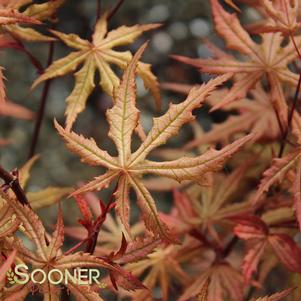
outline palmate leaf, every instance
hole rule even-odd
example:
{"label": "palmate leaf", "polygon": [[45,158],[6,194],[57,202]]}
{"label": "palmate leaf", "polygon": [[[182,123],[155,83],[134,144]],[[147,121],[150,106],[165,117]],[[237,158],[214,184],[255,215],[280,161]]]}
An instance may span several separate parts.
{"label": "palmate leaf", "polygon": [[118,263],[124,264],[127,263],[139,262],[140,260],[145,259],[158,247],[160,243],[160,239],[154,239],[154,238],[150,236],[145,236],[147,237],[138,237],[136,238],[127,245],[126,251],[118,261]]}
{"label": "palmate leaf", "polygon": [[273,158],[271,165],[262,175],[260,183],[256,192],[252,200],[253,206],[258,206],[265,200],[264,195],[267,191],[268,192],[273,185],[282,185],[288,182],[291,188],[285,190],[292,195],[292,201],[299,227],[301,230],[301,202],[300,193],[301,189],[300,185],[301,169],[301,150],[300,146],[301,140],[301,118],[299,113],[295,112],[293,116],[292,125],[292,132],[295,137],[297,144],[295,148],[291,149],[281,158]]}
{"label": "palmate leaf", "polygon": [[291,170],[295,168],[299,164],[297,164],[301,157],[301,149],[298,147],[292,151],[282,158],[274,158],[271,167],[267,169],[264,173],[257,191],[252,201],[254,205],[257,205],[263,193],[268,191],[273,184],[278,183],[283,180],[285,175]]}
{"label": "palmate leaf", "polygon": [[[77,69],[80,64],[83,66],[75,73],[75,86],[70,96],[67,97],[66,122],[67,128],[70,129],[78,114],[84,110],[88,98],[95,86],[94,81],[96,70],[100,75],[100,86],[106,93],[112,96],[119,85],[119,79],[109,64],[115,64],[122,69],[126,68],[132,57],[130,50],[124,52],[112,50],[112,48],[123,45],[130,44],[139,37],[142,33],[156,28],[161,25],[158,24],[135,25],[130,27],[122,26],[107,33],[107,14],[104,14],[100,19],[96,25],[92,40],[92,42],[85,40],[74,34],[66,34],[52,30],[52,33],[64,42],[68,46],[77,50],[71,53],[65,57],[56,61],[50,66],[45,71],[33,84],[34,87],[44,80],[64,75]],[[160,107],[160,96],[158,84],[156,77],[152,74],[149,64],[139,62],[137,72],[143,80],[146,87],[150,89],[156,101],[157,106]],[[135,84],[133,79],[130,85]],[[117,107],[112,109],[117,110]],[[122,88],[120,92],[122,95]]]}
{"label": "palmate leaf", "polygon": [[[128,272],[124,271],[116,264],[112,264],[100,258],[81,252],[72,253],[67,255],[62,253],[61,249],[64,239],[64,227],[62,214],[60,208],[59,209],[57,222],[55,230],[51,236],[47,235],[44,227],[38,216],[26,205],[21,205],[16,199],[12,198],[6,192],[1,192],[1,196],[5,199],[14,211],[24,228],[24,232],[37,248],[33,251],[27,249],[19,238],[16,237],[12,240],[7,242],[8,248],[16,248],[19,257],[26,262],[30,262],[33,268],[42,268],[46,273],[50,266],[63,272],[66,270],[78,268],[103,268],[112,273],[120,275],[118,283],[126,289],[132,289],[141,288],[142,284],[135,278],[131,278],[135,281],[130,287],[127,287],[128,282],[125,278],[134,277]],[[69,283],[68,288],[81,300],[88,300],[102,300],[98,293],[93,291],[93,288],[88,285],[84,285],[79,288],[74,284]],[[55,285],[46,280],[41,286],[45,300],[57,300]],[[9,290],[4,293],[4,297],[11,298],[17,298],[24,288],[24,298],[29,292],[26,284],[24,287],[15,293]],[[85,298],[87,290],[90,291]]]}
{"label": "palmate leaf", "polygon": [[[6,90],[4,82],[5,78],[3,74],[3,69],[4,68],[0,67],[0,116],[6,116],[11,117],[28,120],[32,119],[34,115],[33,112],[26,108],[20,105],[7,100]],[[6,42],[4,39],[3,43],[4,42],[0,47],[4,47],[6,46]],[[0,39],[1,41],[1,36]]]}
{"label": "palmate leaf", "polygon": [[[66,0],[52,0],[47,2],[36,4],[31,0],[25,1],[20,0],[16,1],[1,1],[0,6],[1,10],[6,11],[13,11],[20,15],[20,18],[36,21],[31,23],[39,24],[44,21],[51,20],[55,14],[57,10]],[[13,36],[18,37],[19,39],[31,42],[46,42],[53,41],[55,38],[44,35],[32,28],[28,27],[22,27],[19,25],[13,23],[25,23],[21,21],[22,22],[10,22],[3,26],[3,29],[9,33]],[[19,12],[22,11],[22,13]]]}
{"label": "palmate leaf", "polygon": [[[254,134],[254,141],[271,141],[279,137],[280,133],[279,123],[278,123],[276,114],[271,102],[271,96],[263,89],[262,85],[258,83],[255,88],[250,91],[251,98],[244,98],[237,102],[233,102],[222,109],[231,112],[234,110],[239,114],[231,115],[223,123],[213,124],[211,130],[202,134],[185,145],[184,149],[187,150],[202,144],[222,143],[226,143],[231,138],[238,134],[248,131]],[[218,91],[209,97],[207,102],[213,107],[229,90],[222,90]]]}
{"label": "palmate leaf", "polygon": [[246,142],[250,140],[250,136],[247,136],[236,141],[220,150],[211,149],[206,152],[202,155],[198,157],[194,158],[185,157],[180,159],[168,162],[160,162],[142,161],[134,170],[137,174],[142,173],[151,173],[156,175],[163,176],[177,180],[179,182],[186,180],[190,180],[202,184],[204,180],[204,174],[220,170],[224,164],[224,158],[229,158],[233,152],[234,149],[238,149],[243,146]]}
{"label": "palmate leaf", "polygon": [[0,8],[0,25],[6,25],[20,23],[36,24],[40,24],[40,23],[37,19],[30,17],[18,12],[17,10],[9,9],[4,9]]}
{"label": "palmate leaf", "polygon": [[119,89],[115,93],[116,97],[114,107],[107,112],[107,116],[110,126],[110,136],[115,143],[118,151],[118,157],[114,158],[98,147],[93,139],[87,139],[63,128],[55,121],[55,125],[59,133],[64,139],[69,150],[80,156],[82,161],[88,164],[106,167],[108,171],[73,193],[77,194],[93,190],[99,190],[107,187],[115,178],[119,181],[115,195],[117,211],[126,229],[128,229],[129,201],[128,193],[130,188],[136,192],[137,202],[148,230],[168,241],[171,240],[168,228],[160,221],[154,200],[142,181],[141,176],[147,173],[163,176],[181,181],[190,180],[202,183],[202,177],[208,172],[221,169],[225,161],[251,139],[252,135],[247,136],[238,140],[219,151],[211,149],[203,154],[194,158],[183,158],[174,161],[158,163],[144,160],[152,150],[163,144],[178,132],[182,125],[194,119],[192,111],[201,106],[205,99],[216,87],[226,81],[229,76],[221,76],[199,87],[193,88],[185,101],[177,105],[172,104],[166,114],[159,118],[155,118],[153,126],[146,138],[136,152],[132,153],[131,148],[131,135],[139,123],[139,112],[135,106],[135,99],[136,95],[134,79],[140,57],[145,47],[145,44],[137,52],[124,73]]}
{"label": "palmate leaf", "polygon": [[209,280],[208,280],[203,284],[200,294],[198,296],[198,301],[208,301],[208,292],[209,284]]}
{"label": "palmate leaf", "polygon": [[249,240],[253,242],[252,246],[249,249],[244,259],[244,263],[242,267],[243,271],[245,284],[248,284],[254,271],[256,271],[257,267],[266,247],[270,246],[277,257],[285,266],[285,267],[291,271],[299,273],[301,272],[301,251],[294,240],[286,234],[278,233],[270,233],[268,226],[258,217],[254,216],[240,215],[242,216],[232,217],[233,222],[234,221],[238,223],[234,229],[235,234],[240,238],[245,240]]}
{"label": "palmate leaf", "polygon": [[20,223],[11,207],[4,201],[3,202],[1,198],[0,200],[0,238],[2,239],[9,236],[15,232],[16,232],[20,224]]}
{"label": "palmate leaf", "polygon": [[[291,294],[291,293],[293,289],[287,289],[269,296],[261,297],[254,299],[249,300],[251,301],[279,301]],[[209,281],[206,281],[203,286],[200,294],[198,297],[198,301],[209,301],[208,296],[208,291]]]}
{"label": "palmate leaf", "polygon": [[277,1],[264,0],[260,2],[261,6],[261,13],[264,13],[264,19],[258,24],[253,24],[250,26],[250,30],[257,33],[272,32],[281,32],[284,34],[289,35],[296,32],[300,27],[300,21],[298,20],[298,16],[300,7],[299,6],[300,4],[298,0],[287,1],[283,0]]}
{"label": "palmate leaf", "polygon": [[[198,185],[191,185],[184,190],[174,192],[174,207],[170,215],[165,215],[165,219],[169,220],[172,225],[181,233],[196,229],[201,227],[204,231],[208,231],[213,241],[222,246],[222,238],[226,232],[225,230],[230,227],[229,223],[232,215],[246,214],[251,211],[251,204],[247,201],[237,203],[235,200],[241,197],[239,193],[237,193],[240,186],[244,187],[244,183],[242,179],[245,175],[248,168],[247,164],[235,169],[231,174],[226,176],[221,173],[215,173],[208,175],[208,181],[209,185],[202,187]],[[175,217],[174,221],[172,217]]]}
{"label": "palmate leaf", "polygon": [[[144,300],[152,300],[151,290],[155,288],[158,284],[160,286],[162,294],[162,300],[165,301],[169,300],[170,285],[174,282],[179,283],[183,285],[188,284],[190,280],[190,278],[181,266],[182,261],[181,256],[181,252],[177,245],[170,245],[166,247],[159,247],[145,258],[137,262],[133,262],[126,265],[125,268],[131,271],[135,276],[143,276],[143,284],[150,290],[146,291],[137,291],[131,294],[131,300],[135,301]],[[194,244],[184,246],[193,248]]]}
{"label": "palmate leaf", "polygon": [[197,278],[186,288],[184,292],[178,300],[181,301],[189,300],[189,298],[200,295],[204,285],[209,281],[207,296],[207,301],[221,301],[225,300],[227,296],[231,297],[231,300],[239,301],[243,300],[242,282],[242,278],[239,272],[234,268],[230,265],[226,263],[217,264],[204,272],[199,274]]}
{"label": "palmate leaf", "polygon": [[[18,178],[21,188],[25,190],[28,199],[30,203],[32,208],[36,210],[45,207],[52,205],[60,201],[64,197],[70,193],[73,189],[70,187],[63,187],[49,186],[40,190],[35,191],[31,192],[26,190],[27,188],[27,184],[30,178],[31,170],[36,161],[37,161],[40,156],[36,155],[26,162],[18,171]],[[0,195],[0,203],[5,202]]]}
{"label": "palmate leaf", "polygon": [[[119,249],[123,234],[128,244],[126,253],[117,263],[125,263],[125,261],[132,261],[140,256],[145,255],[146,250],[157,245],[160,240],[149,237],[143,239],[141,238],[144,228],[142,223],[138,222],[131,225],[129,234],[126,230],[125,227],[118,218],[113,217],[111,213],[107,213],[105,221],[104,221],[100,230],[94,255],[100,256],[104,256],[113,252]],[[65,228],[65,233],[71,237],[81,241],[87,238],[88,233],[86,229],[82,226],[83,224],[90,225],[95,221],[95,219],[101,215],[102,211],[99,205],[99,200],[95,194],[90,192],[85,194],[84,196],[80,195],[75,195],[74,197],[83,218],[80,226],[69,226]]]}
{"label": "palmate leaf", "polygon": [[279,301],[286,297],[292,293],[293,289],[287,289],[282,291],[269,296],[262,297],[258,298],[255,300],[253,301]]}
{"label": "palmate leaf", "polygon": [[[5,101],[2,105],[1,103],[0,112],[0,115],[5,116],[13,117],[15,118],[29,120],[33,118],[34,116],[33,112],[26,108],[20,105],[9,101]],[[5,100],[5,95],[4,98]],[[1,95],[1,91],[0,93]]]}
{"label": "palmate leaf", "polygon": [[35,192],[29,192],[27,193],[27,197],[30,203],[31,207],[35,210],[47,207],[57,203],[64,197],[68,195],[73,189],[70,187],[52,187],[50,186],[46,188]]}
{"label": "palmate leaf", "polygon": [[[226,97],[212,108],[212,111],[222,107],[236,100],[246,97],[247,93],[260,81],[267,76],[271,90],[272,98],[272,103],[279,117],[284,128],[287,126],[287,106],[283,93],[283,84],[287,84],[293,86],[297,86],[298,75],[289,70],[288,65],[298,57],[294,44],[291,40],[283,47],[284,38],[279,32],[275,33],[261,34],[261,43],[259,44],[252,40],[250,36],[240,23],[236,15],[227,13],[220,4],[218,0],[211,0],[216,32],[225,40],[228,48],[235,50],[248,57],[241,60],[236,59],[234,56],[219,53],[214,59],[192,59],[175,55],[175,58],[185,63],[190,64],[200,69],[201,71],[216,74],[224,74],[231,73],[234,75],[233,80],[234,83]],[[299,37],[295,37],[296,47],[299,47],[301,41]]]}
{"label": "palmate leaf", "polygon": [[[1,103],[0,110],[0,115],[5,116],[13,117],[27,120],[32,119],[34,115],[33,112],[26,108],[18,104],[16,104],[8,100],[7,99],[5,84],[4,83],[5,77],[3,73],[3,69],[4,68],[0,67],[0,105]],[[7,44],[11,43],[5,39],[7,38],[2,38],[2,35],[0,35],[0,48],[5,48]]]}
{"label": "palmate leaf", "polygon": [[[33,0],[24,1],[20,0],[12,1],[6,1],[2,0],[0,4],[0,26],[4,33],[9,33],[13,38],[12,42],[4,36],[6,34],[1,34],[1,48],[10,47],[14,47],[18,48],[15,43],[14,38],[17,38],[29,41],[53,41],[54,38],[43,35],[34,29],[29,27],[22,27],[18,24],[41,24],[43,20],[49,19],[53,16],[59,6],[63,4],[64,0],[54,0],[40,4],[32,4]],[[4,104],[6,97],[4,82],[4,78],[2,73],[2,69],[0,66],[0,104],[2,102],[0,114],[11,116],[24,119],[31,119],[33,115],[32,112],[18,105],[11,103],[11,102]],[[24,6],[29,6],[24,10]]]}

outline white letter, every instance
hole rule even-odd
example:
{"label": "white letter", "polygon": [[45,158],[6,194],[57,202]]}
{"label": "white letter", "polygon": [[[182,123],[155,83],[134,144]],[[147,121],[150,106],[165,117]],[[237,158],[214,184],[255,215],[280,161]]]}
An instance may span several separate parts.
{"label": "white letter", "polygon": [[[100,276],[100,271],[97,269],[90,269],[89,272],[89,284],[93,284],[93,281],[98,284],[100,284],[100,281],[99,283],[98,279]],[[97,275],[92,275],[95,273]]]}
{"label": "white letter", "polygon": [[[32,279],[33,283],[36,283],[41,284],[45,282],[46,278],[46,273],[41,269],[35,269],[31,274],[31,281]],[[43,277],[42,280],[39,281],[34,279],[34,275],[40,272],[41,273]]]}
{"label": "white letter", "polygon": [[[48,281],[52,284],[58,284],[62,282],[63,278],[63,274],[60,270],[56,269],[52,269],[48,274]],[[60,276],[61,277],[57,280],[56,281],[52,279],[51,278],[52,273],[56,273],[55,272],[59,274]]]}
{"label": "white letter", "polygon": [[[88,271],[87,269],[78,269],[78,284],[81,285],[88,285],[89,283],[90,282],[86,279],[88,279],[87,274],[82,274]],[[85,280],[87,281],[82,281]]]}
{"label": "white letter", "polygon": [[76,270],[73,271],[73,276],[67,268],[65,271],[65,283],[63,284],[67,285],[69,282],[69,280],[70,278],[73,284],[78,284],[76,277]]}
{"label": "white letter", "polygon": [[24,284],[28,283],[29,279],[29,277],[28,273],[21,272],[19,269],[22,268],[26,270],[28,270],[28,266],[24,264],[20,264],[16,265],[16,266],[14,270],[14,273],[18,276],[23,276],[23,279],[25,280],[18,279],[16,276],[14,279],[17,284]]}

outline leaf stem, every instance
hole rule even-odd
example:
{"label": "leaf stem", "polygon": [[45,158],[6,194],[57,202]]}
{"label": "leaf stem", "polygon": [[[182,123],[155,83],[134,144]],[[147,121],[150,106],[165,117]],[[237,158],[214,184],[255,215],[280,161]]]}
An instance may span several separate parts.
{"label": "leaf stem", "polygon": [[[36,121],[32,140],[28,158],[32,158],[36,151],[37,144],[44,115],[50,87],[52,80],[53,79],[49,79],[45,82],[41,96],[39,111],[38,112]],[[54,53],[54,42],[52,41],[49,46],[49,50],[47,63],[47,67],[52,64]]]}

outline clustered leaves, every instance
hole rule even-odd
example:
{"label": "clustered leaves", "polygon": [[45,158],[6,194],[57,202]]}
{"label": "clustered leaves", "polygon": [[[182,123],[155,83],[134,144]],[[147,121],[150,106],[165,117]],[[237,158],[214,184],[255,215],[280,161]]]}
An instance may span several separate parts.
{"label": "clustered leaves", "polygon": [[[65,1],[55,0],[37,4],[29,0],[0,0],[0,47],[5,48],[16,48],[28,56],[40,74],[31,87],[69,73],[75,74],[75,87],[67,99],[66,118],[64,126],[54,119],[54,127],[68,150],[78,157],[82,163],[104,170],[102,174],[80,186],[68,187],[47,187],[38,191],[27,191],[27,185],[32,167],[39,157],[34,155],[19,169],[8,172],[0,166],[0,176],[3,181],[0,191],[0,300],[26,300],[36,285],[44,300],[64,300],[72,295],[77,300],[108,300],[115,294],[119,300],[160,300],[238,301],[249,300],[258,301],[301,300],[301,250],[299,245],[301,225],[301,121],[299,99],[299,90],[301,85],[300,60],[300,4],[298,0],[226,1],[210,0],[216,34],[226,43],[222,50],[208,41],[203,43],[213,52],[211,58],[190,58],[173,54],[173,59],[194,67],[202,73],[209,73],[212,79],[192,86],[179,83],[163,83],[162,88],[186,95],[185,99],[177,104],[171,103],[166,112],[155,118],[149,131],[145,133],[137,103],[136,76],[140,76],[154,98],[158,109],[162,110],[158,80],[151,70],[151,65],[142,62],[141,58],[149,43],[144,43],[133,56],[130,50],[122,51],[113,48],[131,44],[145,32],[158,28],[162,24],[123,25],[109,32],[108,24],[112,14],[105,12],[97,19],[91,39],[83,39],[73,33],[65,33],[50,29],[47,35],[39,32],[39,27],[57,21],[56,12]],[[116,154],[73,130],[79,113],[84,112],[89,97],[95,87],[96,71],[100,78],[100,89],[111,97],[112,105],[106,112],[106,121],[109,127],[108,136],[115,145]],[[64,272],[82,268],[96,268],[101,271],[102,283],[85,284],[69,282],[60,288],[48,279],[35,283],[31,280],[24,284],[18,284],[13,268],[19,262],[48,273],[52,269]],[[23,42],[40,42],[53,43],[61,41],[75,51],[55,61],[44,70],[24,46]],[[7,99],[3,71],[0,67],[0,114],[26,119],[33,118],[33,113]],[[196,109],[207,106],[213,111],[223,111],[227,118],[221,123],[214,123],[209,131],[204,131],[196,119]],[[76,205],[81,216],[77,224],[65,225],[60,201],[67,195],[72,198],[64,206]],[[37,210],[58,204],[57,223],[50,232],[44,224]],[[163,146],[187,124],[192,128],[193,138],[173,149]],[[240,15],[247,5],[253,8],[262,19],[247,25],[241,24]],[[172,196],[169,212],[161,213],[157,206],[160,201],[156,194],[163,191]],[[282,281],[270,292],[273,272],[281,273]],[[97,193],[109,189],[113,190],[109,199],[101,199]],[[139,219],[134,218],[131,212],[136,203],[139,210]],[[121,77],[111,65],[117,65],[123,72]],[[135,133],[141,144],[133,143]],[[66,242],[66,237],[73,240],[73,246]],[[0,140],[1,145],[9,142]]]}

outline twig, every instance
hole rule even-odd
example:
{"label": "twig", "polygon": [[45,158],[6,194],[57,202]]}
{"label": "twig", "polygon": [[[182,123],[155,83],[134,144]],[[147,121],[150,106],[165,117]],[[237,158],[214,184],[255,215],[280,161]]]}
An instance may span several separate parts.
{"label": "twig", "polygon": [[91,254],[92,256],[94,252],[96,247],[99,234],[101,227],[105,221],[106,219],[107,214],[112,207],[114,196],[115,193],[118,187],[118,182],[117,180],[116,186],[110,198],[109,203],[104,207],[106,208],[102,208],[102,212],[100,216],[98,217],[97,218],[93,226],[92,230],[89,234],[88,238],[88,242],[86,248],[86,252]]}
{"label": "twig", "polygon": [[12,189],[16,197],[21,204],[30,206],[29,202],[24,192],[24,191],[20,185],[17,173],[16,176],[8,172],[0,165],[0,178],[5,182],[5,186],[6,185]]}
{"label": "twig", "polygon": [[[280,158],[282,157],[286,143],[287,137],[292,123],[294,111],[295,111],[298,100],[301,84],[301,74],[299,71],[299,78],[295,93],[292,107],[289,113],[288,120],[288,124],[283,136],[282,139],[278,156]],[[291,31],[290,34],[289,34],[295,49],[297,53],[300,60],[301,60],[301,54],[299,50],[293,35]]]}
{"label": "twig", "polygon": [[124,0],[119,0],[115,7],[112,9],[108,15],[107,20],[109,21],[117,12],[121,6],[124,2]]}
{"label": "twig", "polygon": [[221,252],[220,247],[211,241],[209,241],[205,235],[198,230],[197,229],[193,229],[189,231],[189,235],[197,239],[203,244],[207,246],[213,250],[219,253]]}
{"label": "twig", "polygon": [[236,244],[237,244],[239,240],[237,236],[234,236],[224,248],[222,252],[222,256],[220,257],[224,258],[228,257],[228,256],[234,248]]}
{"label": "twig", "polygon": [[88,237],[86,238],[75,245],[63,254],[65,255],[65,256],[70,254],[71,253],[75,251],[84,244],[91,238]]}
{"label": "twig", "polygon": [[[35,153],[41,127],[44,116],[46,105],[47,100],[50,87],[52,80],[53,79],[48,79],[45,83],[42,91],[40,105],[36,121],[32,140],[28,158],[30,159]],[[54,54],[54,43],[52,40],[50,43],[47,63],[47,67],[52,63]]]}
{"label": "twig", "polygon": [[101,14],[101,0],[97,0],[96,16],[96,22],[95,22],[96,24],[99,19]]}
{"label": "twig", "polygon": [[281,158],[283,154],[287,139],[288,134],[291,127],[294,112],[296,108],[297,103],[301,85],[301,73],[300,73],[298,82],[294,97],[293,104],[289,113],[288,120],[288,124],[286,129],[282,138],[282,142],[281,143],[279,152],[278,157]]}
{"label": "twig", "polygon": [[280,132],[283,138],[285,131],[283,128],[283,126],[278,112],[274,106],[273,105],[273,109],[275,113],[277,120],[277,122],[279,126]]}
{"label": "twig", "polygon": [[15,42],[10,44],[11,45],[7,46],[8,48],[15,49],[22,52],[26,54],[29,59],[34,67],[35,67],[39,75],[43,73],[43,68],[41,64],[37,58],[28,50],[27,50],[22,42],[15,36],[13,36],[13,38]]}

